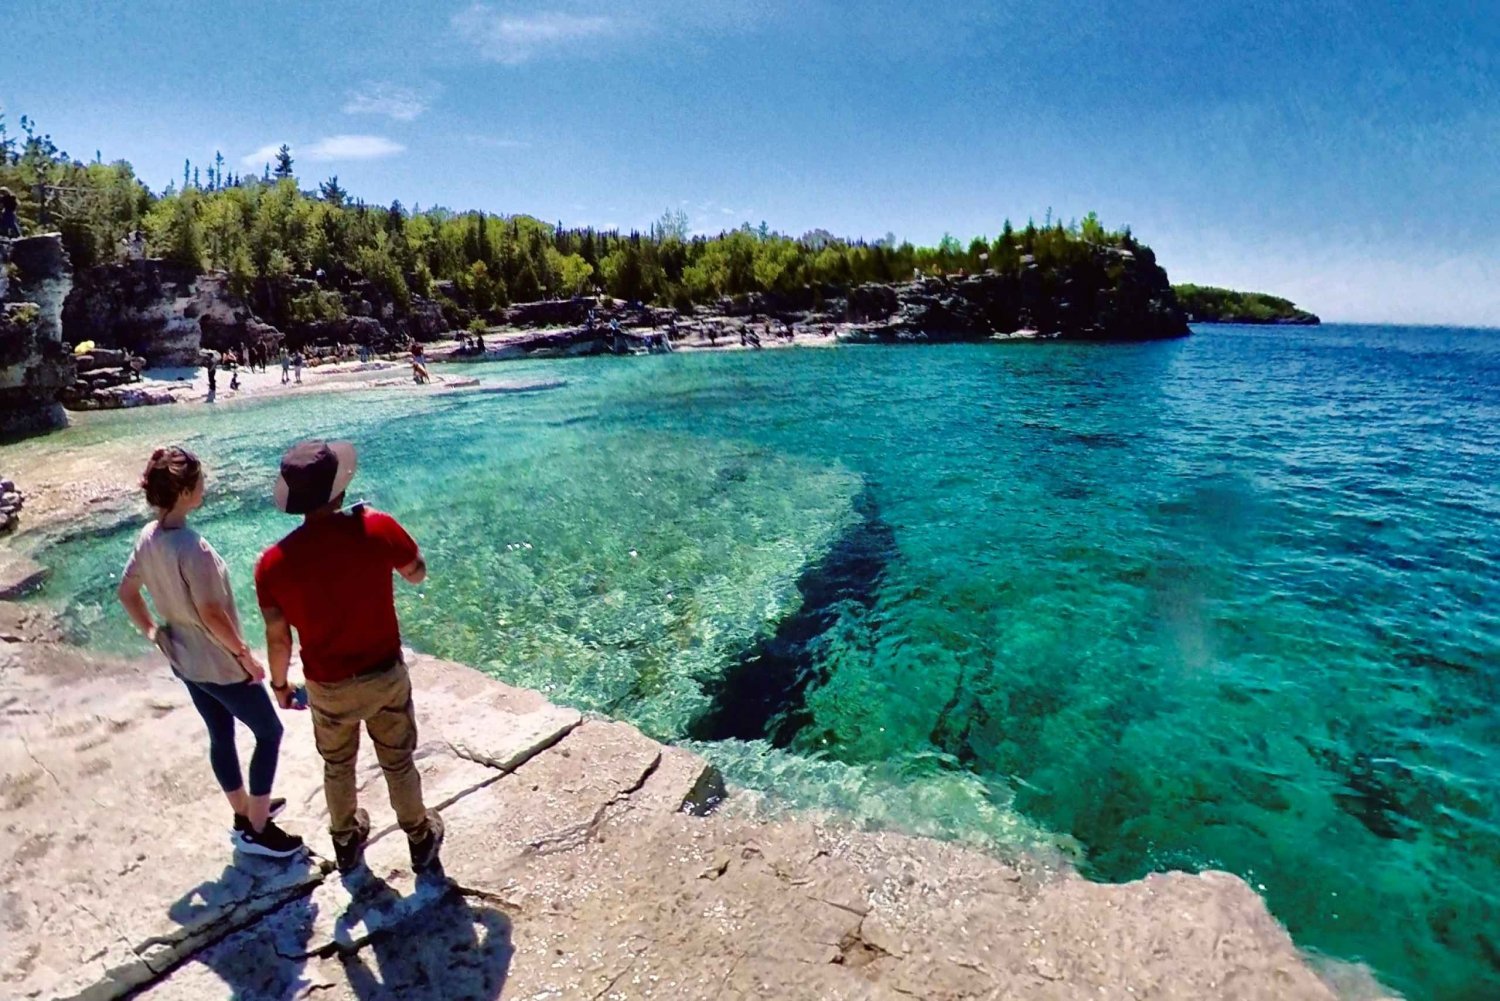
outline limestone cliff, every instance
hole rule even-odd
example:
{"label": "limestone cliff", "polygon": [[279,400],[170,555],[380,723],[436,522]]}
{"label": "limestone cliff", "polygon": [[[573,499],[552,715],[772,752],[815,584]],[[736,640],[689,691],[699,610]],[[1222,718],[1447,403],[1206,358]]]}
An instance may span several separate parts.
{"label": "limestone cliff", "polygon": [[99,347],[126,350],[146,358],[153,365],[179,366],[197,365],[204,332],[197,313],[190,310],[199,294],[197,275],[187,268],[160,260],[133,260],[127,262],[93,267],[80,273],[63,309],[63,324],[72,342],[94,341]]}
{"label": "limestone cliff", "polygon": [[[1096,246],[1088,260],[1068,268],[1041,269],[1031,257],[1022,257],[1019,268],[1010,272],[992,272],[960,277],[933,277],[895,285],[866,285],[851,289],[842,304],[848,319],[865,326],[856,336],[879,341],[971,341],[1025,330],[1061,338],[1119,341],[1150,340],[1188,335],[1189,329],[1164,272],[1145,247],[1136,252]],[[838,301],[829,303],[837,311]]]}
{"label": "limestone cliff", "polygon": [[255,280],[242,298],[231,286],[230,277],[221,272],[202,273],[169,261],[151,258],[97,266],[80,273],[63,311],[63,324],[72,343],[90,340],[104,348],[126,350],[146,358],[154,366],[197,365],[201,349],[228,351],[241,345],[298,348],[318,344],[364,343],[381,350],[396,350],[410,339],[432,341],[451,328],[439,303],[416,296],[400,309],[369,282],[355,281],[337,289],[310,278],[287,277]]}
{"label": "limestone cliff", "polygon": [[72,282],[71,266],[58,234],[44,234],[15,240],[0,240],[0,436],[31,434],[64,426],[68,420],[57,397],[75,379],[72,355],[63,339],[61,311]]}

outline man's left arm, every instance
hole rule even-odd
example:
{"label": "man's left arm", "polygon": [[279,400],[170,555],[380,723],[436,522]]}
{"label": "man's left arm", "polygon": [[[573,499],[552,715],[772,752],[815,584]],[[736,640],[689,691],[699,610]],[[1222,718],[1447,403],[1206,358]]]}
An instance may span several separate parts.
{"label": "man's left arm", "polygon": [[373,521],[377,534],[387,549],[392,567],[404,579],[415,586],[425,582],[427,575],[427,565],[418,545],[406,530],[394,518],[380,513]]}
{"label": "man's left arm", "polygon": [[427,578],[427,566],[424,558],[419,551],[415,559],[405,566],[397,568],[397,572],[407,581],[414,585],[421,585]]}

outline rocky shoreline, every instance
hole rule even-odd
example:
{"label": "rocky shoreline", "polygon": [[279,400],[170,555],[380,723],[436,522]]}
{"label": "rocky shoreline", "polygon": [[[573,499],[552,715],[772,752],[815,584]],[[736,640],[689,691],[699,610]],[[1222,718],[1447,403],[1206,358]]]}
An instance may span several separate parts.
{"label": "rocky shoreline", "polygon": [[[462,666],[413,653],[424,784],[447,818],[446,878],[417,885],[368,754],[361,780],[380,835],[370,850],[371,874],[347,883],[330,870],[317,758],[305,716],[289,716],[277,792],[291,801],[285,826],[307,836],[317,855],[293,870],[231,855],[224,813],[187,695],[155,658],[109,658],[67,645],[45,605],[0,599],[0,919],[0,995],[30,999],[141,997],[155,1001],[310,997],[347,999],[534,998],[992,998],[1149,997],[1323,999],[1379,996],[1375,984],[1352,967],[1312,968],[1247,883],[1224,873],[1166,873],[1125,885],[1090,884],[1057,859],[991,857],[963,846],[852,827],[838,817],[766,815],[752,794],[728,790],[701,757],[648,739],[633,727],[560,707]],[[5,543],[0,576],[30,575],[13,597],[35,587],[41,571],[24,546],[128,511],[130,474],[121,455],[90,447],[22,465],[29,501],[20,536]]]}
{"label": "rocky shoreline", "polygon": [[379,792],[378,767],[366,756],[361,782],[381,833],[370,849],[370,873],[346,882],[331,871],[322,832],[321,771],[305,718],[289,717],[278,790],[292,803],[285,825],[308,836],[319,853],[297,867],[234,857],[187,696],[158,663],[92,657],[48,638],[44,618],[8,607],[0,673],[0,793],[7,819],[0,850],[7,929],[0,967],[8,996],[39,999],[139,997],[159,1001],[300,997],[433,999],[517,997],[1040,998],[1080,996],[1334,998],[1246,884],[1228,874],[1166,874],[1111,887],[1027,863],[1006,863],[953,845],[847,828],[826,819],[764,819],[723,795],[716,773],[694,754],[652,742],[628,725],[583,716],[459,666],[414,654],[424,786],[447,818],[446,878],[418,883]]}
{"label": "rocky shoreline", "polygon": [[0,435],[14,436],[54,429],[66,423],[65,410],[113,409],[173,403],[184,395],[150,376],[152,371],[199,368],[207,354],[229,357],[243,349],[273,359],[284,349],[303,352],[309,368],[343,360],[357,347],[391,362],[400,361],[410,343],[466,342],[482,328],[487,346],[431,351],[433,361],[460,361],[639,353],[683,347],[700,350],[862,343],[913,343],[1051,338],[1129,341],[1185,336],[1189,326],[1150,250],[1094,245],[1077,265],[1063,272],[1041,268],[1029,254],[1012,271],[920,277],[907,282],[800,288],[786,293],[727,296],[713,305],[677,308],[582,296],[479,311],[453,283],[437,283],[431,300],[418,295],[397,303],[370,281],[285,276],[240,287],[223,272],[202,273],[159,259],[136,259],[86,268],[75,274],[57,233],[0,243]]}

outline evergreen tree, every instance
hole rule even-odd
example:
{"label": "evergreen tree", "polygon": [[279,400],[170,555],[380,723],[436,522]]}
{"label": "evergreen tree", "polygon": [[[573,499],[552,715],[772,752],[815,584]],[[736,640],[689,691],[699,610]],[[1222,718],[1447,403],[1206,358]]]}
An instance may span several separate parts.
{"label": "evergreen tree", "polygon": [[273,175],[278,179],[289,179],[293,177],[293,160],[288,144],[282,144],[276,153],[276,166]]}
{"label": "evergreen tree", "polygon": [[339,185],[337,174],[331,175],[328,180],[320,183],[319,188],[320,197],[328,204],[341,208],[347,200],[348,192]]}

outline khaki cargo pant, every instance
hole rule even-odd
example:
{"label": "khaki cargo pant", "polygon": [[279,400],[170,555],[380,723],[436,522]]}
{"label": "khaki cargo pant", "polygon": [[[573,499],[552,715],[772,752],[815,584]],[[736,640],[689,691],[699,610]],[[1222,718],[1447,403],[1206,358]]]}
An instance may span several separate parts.
{"label": "khaki cargo pant", "polygon": [[357,788],[356,765],[362,722],[369,735],[384,775],[390,801],[402,829],[412,841],[421,841],[428,833],[428,817],[423,801],[420,776],[413,761],[418,739],[408,669],[403,662],[388,670],[333,683],[306,682],[316,745],[324,761],[324,786],[332,836],[337,843],[345,843],[356,831]]}

